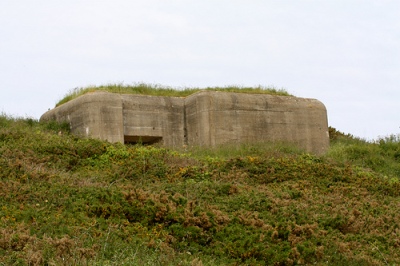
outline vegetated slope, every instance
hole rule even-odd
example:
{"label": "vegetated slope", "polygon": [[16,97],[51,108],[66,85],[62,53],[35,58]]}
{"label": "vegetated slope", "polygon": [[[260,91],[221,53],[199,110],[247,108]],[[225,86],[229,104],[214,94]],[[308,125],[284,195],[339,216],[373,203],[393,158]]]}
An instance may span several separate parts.
{"label": "vegetated slope", "polygon": [[[297,265],[301,264],[336,265],[391,265],[400,263],[400,187],[398,166],[400,150],[399,138],[391,137],[372,144],[330,131],[336,137],[329,155],[318,157],[297,151],[289,146],[265,144],[256,146],[228,147],[212,150],[177,151],[151,146],[127,146],[90,139],[80,139],[69,134],[66,125],[42,124],[30,119],[14,119],[2,115],[0,121],[0,264],[11,265],[231,265]],[[387,165],[384,173],[375,164],[378,157],[375,153],[379,153],[379,162]]]}
{"label": "vegetated slope", "polygon": [[286,90],[260,86],[256,87],[246,87],[234,86],[218,87],[196,88],[185,88],[177,89],[160,85],[155,85],[140,83],[131,85],[117,84],[112,84],[97,86],[91,86],[83,88],[75,88],[65,95],[56,105],[56,107],[86,93],[97,91],[104,91],[123,94],[138,94],[156,96],[185,97],[200,91],[203,90],[228,92],[245,93],[253,93],[286,96],[291,96]]}

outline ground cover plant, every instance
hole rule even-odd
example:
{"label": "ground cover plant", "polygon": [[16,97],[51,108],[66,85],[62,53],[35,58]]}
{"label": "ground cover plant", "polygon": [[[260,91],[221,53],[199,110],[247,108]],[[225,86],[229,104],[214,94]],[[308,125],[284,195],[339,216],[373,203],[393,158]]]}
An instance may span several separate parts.
{"label": "ground cover plant", "polygon": [[163,147],[115,144],[93,139],[82,139],[69,134],[67,124],[40,123],[33,119],[13,118],[3,114],[0,118],[0,265],[396,265],[400,263],[400,173],[398,168],[400,149],[399,136],[391,136],[372,143],[364,141],[331,129],[331,148],[328,154],[320,157],[305,153],[287,145],[266,143],[255,146],[247,145],[206,149],[167,149]]}
{"label": "ground cover plant", "polygon": [[56,105],[56,107],[86,93],[97,91],[105,91],[114,93],[129,94],[139,94],[155,96],[185,97],[202,90],[231,92],[242,93],[252,93],[267,94],[285,96],[291,96],[285,89],[278,89],[271,87],[257,86],[259,87],[248,87],[234,86],[218,87],[196,88],[183,88],[177,89],[167,86],[138,83],[132,85],[116,84],[112,84],[97,86],[90,86],[82,88],[75,88],[65,95]]}

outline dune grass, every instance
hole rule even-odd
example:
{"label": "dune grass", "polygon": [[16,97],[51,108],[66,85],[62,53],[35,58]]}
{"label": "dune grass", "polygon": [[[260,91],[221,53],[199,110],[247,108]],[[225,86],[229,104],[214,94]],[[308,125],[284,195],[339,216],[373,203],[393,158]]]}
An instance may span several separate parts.
{"label": "dune grass", "polygon": [[266,143],[258,145],[228,146],[217,149],[198,149],[177,150],[151,146],[113,144],[95,139],[82,139],[69,134],[67,124],[41,123],[35,120],[15,118],[2,115],[0,119],[0,265],[283,265],[400,265],[400,215],[398,208],[400,201],[400,185],[398,168],[400,145],[398,135],[370,143],[331,129],[331,149],[324,157],[308,154],[287,145]]}
{"label": "dune grass", "polygon": [[116,84],[112,84],[97,86],[91,86],[83,88],[76,88],[67,93],[56,105],[56,107],[86,93],[97,91],[105,91],[114,93],[129,94],[138,94],[156,96],[185,97],[202,90],[247,93],[252,93],[267,94],[285,96],[291,96],[286,90],[260,86],[256,87],[246,87],[234,86],[218,87],[196,88],[183,88],[177,89],[166,86],[138,83],[132,85]]}

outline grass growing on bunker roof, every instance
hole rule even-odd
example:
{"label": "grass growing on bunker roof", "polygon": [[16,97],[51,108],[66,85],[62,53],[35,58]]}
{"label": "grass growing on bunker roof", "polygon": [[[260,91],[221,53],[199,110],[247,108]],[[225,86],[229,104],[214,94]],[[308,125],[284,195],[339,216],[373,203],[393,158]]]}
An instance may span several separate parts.
{"label": "grass growing on bunker roof", "polygon": [[285,89],[278,89],[271,87],[265,87],[261,86],[253,87],[229,86],[223,87],[192,88],[183,88],[177,89],[167,86],[146,84],[140,83],[131,85],[117,84],[112,84],[97,86],[92,86],[81,88],[76,88],[67,93],[56,105],[56,107],[86,93],[97,91],[105,91],[114,93],[129,94],[138,94],[156,96],[185,97],[202,90],[215,91],[246,93],[253,93],[286,96],[291,96]]}
{"label": "grass growing on bunker roof", "polygon": [[82,139],[69,134],[67,124],[40,123],[33,119],[20,119],[0,114],[0,265],[244,265],[400,265],[400,183],[399,179],[400,137],[393,136],[371,143],[331,130],[331,149],[325,156],[315,156],[282,144],[266,144],[210,149],[176,150],[152,146],[114,144],[94,139]]}

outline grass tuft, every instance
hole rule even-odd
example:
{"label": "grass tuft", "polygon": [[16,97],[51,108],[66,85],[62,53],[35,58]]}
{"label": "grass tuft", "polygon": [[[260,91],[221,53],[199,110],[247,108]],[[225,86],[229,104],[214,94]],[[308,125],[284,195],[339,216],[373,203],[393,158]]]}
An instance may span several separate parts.
{"label": "grass tuft", "polygon": [[176,89],[171,87],[159,85],[154,85],[141,83],[131,85],[117,84],[112,84],[97,86],[90,86],[83,88],[76,88],[68,92],[55,106],[58,106],[84,94],[96,91],[104,91],[123,94],[138,94],[156,96],[185,97],[202,90],[247,93],[269,94],[274,95],[287,96],[291,96],[286,90],[260,86],[256,87],[246,87],[236,86],[218,87],[196,88],[186,88]]}

